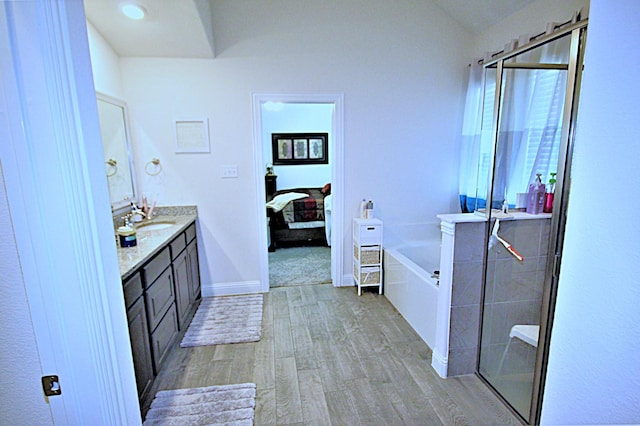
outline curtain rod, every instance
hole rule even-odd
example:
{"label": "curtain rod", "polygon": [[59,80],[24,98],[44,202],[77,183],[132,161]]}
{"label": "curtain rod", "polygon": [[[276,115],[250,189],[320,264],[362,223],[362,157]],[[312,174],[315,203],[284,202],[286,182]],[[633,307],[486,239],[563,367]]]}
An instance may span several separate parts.
{"label": "curtain rod", "polygon": [[[517,50],[527,50],[535,46],[540,40],[537,39],[545,40],[547,35],[550,38],[554,38],[565,33],[565,31],[558,32],[559,29],[565,29],[568,33],[570,27],[572,31],[574,25],[578,26],[578,24],[584,22],[580,20],[580,11],[577,11],[572,18],[564,22],[553,25],[552,32],[544,31],[528,38],[528,42],[516,49],[509,51],[505,51],[505,49],[492,53],[488,62],[492,62],[501,55],[513,52]],[[485,63],[485,58],[477,60],[477,64],[482,65]],[[467,65],[471,67],[471,64]],[[587,19],[584,20],[586,23]]]}

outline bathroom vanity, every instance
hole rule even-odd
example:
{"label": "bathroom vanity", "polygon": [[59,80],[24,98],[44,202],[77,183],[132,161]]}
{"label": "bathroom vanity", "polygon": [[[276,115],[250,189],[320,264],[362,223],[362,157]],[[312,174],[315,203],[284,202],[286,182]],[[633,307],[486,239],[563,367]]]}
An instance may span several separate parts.
{"label": "bathroom vanity", "polygon": [[200,283],[196,228],[195,208],[193,213],[180,212],[180,214],[161,216],[137,226],[137,246],[124,248],[118,247],[118,253],[133,356],[138,394],[140,401],[145,399],[172,346],[178,343],[178,338],[188,326],[196,310],[200,300]]}

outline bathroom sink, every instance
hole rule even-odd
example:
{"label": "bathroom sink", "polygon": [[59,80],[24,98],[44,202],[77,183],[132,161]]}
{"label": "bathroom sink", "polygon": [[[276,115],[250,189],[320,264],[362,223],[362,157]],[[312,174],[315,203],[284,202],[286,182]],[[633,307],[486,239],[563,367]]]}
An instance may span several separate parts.
{"label": "bathroom sink", "polygon": [[146,223],[140,224],[136,226],[136,229],[142,231],[149,231],[160,230],[168,228],[175,225],[175,222],[169,222],[163,221],[165,222],[158,222]]}

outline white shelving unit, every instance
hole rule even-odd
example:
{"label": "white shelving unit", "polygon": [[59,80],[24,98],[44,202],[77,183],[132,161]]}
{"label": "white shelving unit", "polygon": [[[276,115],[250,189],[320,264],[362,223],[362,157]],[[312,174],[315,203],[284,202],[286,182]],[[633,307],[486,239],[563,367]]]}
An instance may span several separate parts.
{"label": "white shelving unit", "polygon": [[375,286],[379,287],[379,295],[383,290],[382,249],[383,224],[381,220],[375,219],[363,219],[357,218],[353,220],[353,273],[354,281],[358,288],[358,295],[361,295],[362,287],[368,287]]}

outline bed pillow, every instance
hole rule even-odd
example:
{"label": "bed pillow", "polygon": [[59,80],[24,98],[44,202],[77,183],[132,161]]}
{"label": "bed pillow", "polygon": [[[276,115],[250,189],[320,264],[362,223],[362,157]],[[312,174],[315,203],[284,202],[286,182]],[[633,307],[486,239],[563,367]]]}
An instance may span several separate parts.
{"label": "bed pillow", "polygon": [[327,183],[321,190],[321,193],[325,196],[326,196],[330,195],[331,191],[331,183]]}

